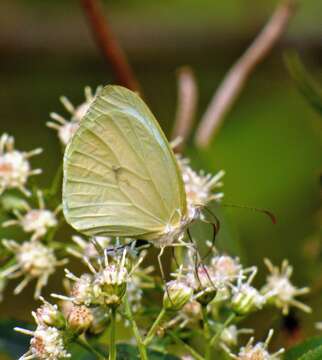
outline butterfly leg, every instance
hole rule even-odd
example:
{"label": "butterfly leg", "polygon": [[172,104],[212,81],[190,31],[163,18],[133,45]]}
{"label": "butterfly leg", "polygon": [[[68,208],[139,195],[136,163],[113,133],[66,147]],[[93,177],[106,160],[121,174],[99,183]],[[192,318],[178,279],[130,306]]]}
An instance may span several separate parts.
{"label": "butterfly leg", "polygon": [[203,262],[203,260],[207,257],[204,257],[201,259],[197,248],[197,244],[193,241],[189,227],[187,230],[188,237],[190,241],[194,246],[195,255],[194,257],[195,269],[195,273],[198,281],[201,287],[203,286],[199,277],[199,267],[201,266],[207,277],[212,286],[215,288],[215,286],[212,280],[206,267]]}
{"label": "butterfly leg", "polygon": [[213,237],[209,251],[202,257],[202,260],[205,260],[212,252],[215,245],[216,237],[220,229],[220,222],[218,218],[208,207],[204,207],[205,210],[213,217],[214,221],[215,222],[211,222],[204,219],[203,222],[212,225],[213,229]]}
{"label": "butterfly leg", "polygon": [[158,255],[158,261],[161,274],[162,279],[165,285],[165,289],[168,297],[171,303],[172,303],[172,301],[169,292],[168,287],[167,285],[165,276],[162,263],[162,259],[161,259],[164,252],[165,247],[161,247],[160,251]]}

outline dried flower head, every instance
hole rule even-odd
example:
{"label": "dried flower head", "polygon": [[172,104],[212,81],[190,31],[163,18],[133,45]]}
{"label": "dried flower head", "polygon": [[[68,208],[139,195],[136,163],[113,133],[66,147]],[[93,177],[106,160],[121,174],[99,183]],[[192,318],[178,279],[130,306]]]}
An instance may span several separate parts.
{"label": "dried flower head", "polygon": [[295,299],[297,296],[306,294],[310,291],[308,287],[301,288],[297,288],[291,283],[290,278],[293,272],[293,268],[289,264],[287,260],[284,260],[281,265],[281,268],[273,265],[270,260],[266,259],[264,261],[270,273],[267,277],[267,282],[262,291],[263,294],[271,293],[272,295],[269,301],[276,306],[281,309],[283,314],[287,315],[291,306],[296,307],[306,312],[311,312],[311,308]]}
{"label": "dried flower head", "polygon": [[35,240],[40,238],[46,234],[49,229],[57,225],[57,213],[61,210],[61,206],[58,206],[54,211],[46,210],[42,191],[37,191],[37,195],[38,199],[39,209],[33,209],[26,203],[26,211],[23,215],[17,210],[13,211],[17,218],[16,220],[9,220],[3,223],[3,227],[15,225],[20,225],[25,232],[29,233],[33,233],[31,240]]}
{"label": "dried flower head", "polygon": [[90,105],[102,87],[100,86],[98,87],[93,95],[92,89],[88,86],[84,89],[85,96],[85,100],[83,103],[76,107],[64,96],[59,99],[65,108],[71,115],[70,120],[66,119],[60,115],[54,112],[50,114],[51,119],[57,122],[47,122],[47,126],[54,129],[58,132],[58,136],[61,142],[64,146],[67,145],[73,135],[79,126],[79,122],[86,113]]}
{"label": "dried flower head", "polygon": [[267,348],[271,339],[273,335],[273,331],[272,328],[269,332],[268,336],[264,343],[260,342],[254,344],[254,339],[253,337],[250,339],[245,347],[242,347],[237,355],[229,353],[231,357],[237,360],[276,360],[280,359],[280,355],[284,352],[284,349],[280,349],[280,350],[272,354],[268,352]]}
{"label": "dried flower head", "polygon": [[14,138],[7,134],[3,134],[0,139],[0,193],[7,189],[16,188],[29,197],[30,193],[25,186],[29,176],[36,175],[41,173],[41,169],[32,170],[30,166],[29,159],[31,157],[40,154],[42,151],[42,149],[38,148],[29,152],[22,152],[14,149]]}
{"label": "dried flower head", "polygon": [[59,330],[54,327],[47,327],[40,324],[35,331],[32,331],[16,327],[14,330],[33,337],[30,342],[30,347],[28,352],[23,355],[19,360],[29,360],[33,359],[44,360],[58,360],[71,357],[71,353],[70,355],[65,348],[65,343],[63,333]]}
{"label": "dried flower head", "polygon": [[20,284],[14,289],[14,294],[19,294],[27,285],[31,280],[37,278],[37,282],[35,292],[35,298],[39,297],[42,289],[47,283],[49,276],[53,274],[57,266],[60,266],[66,264],[67,260],[57,260],[52,249],[36,241],[30,241],[20,244],[12,240],[3,240],[3,245],[15,255],[15,264],[2,271],[0,276],[4,277],[13,278],[24,276],[24,278]]}

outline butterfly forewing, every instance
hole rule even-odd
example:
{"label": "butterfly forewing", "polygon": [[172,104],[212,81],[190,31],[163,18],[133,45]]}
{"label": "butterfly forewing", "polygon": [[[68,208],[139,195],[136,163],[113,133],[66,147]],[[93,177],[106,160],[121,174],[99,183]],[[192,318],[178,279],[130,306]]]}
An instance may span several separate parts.
{"label": "butterfly forewing", "polygon": [[180,217],[186,213],[185,194],[181,175],[172,151],[162,131],[153,115],[138,95],[120,86],[106,86],[93,102],[66,150],[64,158],[64,173],[63,196],[64,213],[67,220],[74,228],[88,235],[122,236],[137,237],[148,240],[152,240],[163,234],[167,224],[178,222]]}

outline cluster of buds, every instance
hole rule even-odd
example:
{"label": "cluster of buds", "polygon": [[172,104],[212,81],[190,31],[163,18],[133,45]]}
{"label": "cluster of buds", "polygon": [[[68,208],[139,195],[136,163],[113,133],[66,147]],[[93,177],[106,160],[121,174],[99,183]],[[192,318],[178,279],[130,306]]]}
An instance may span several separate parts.
{"label": "cluster of buds", "polygon": [[71,354],[66,350],[66,346],[84,332],[92,325],[93,317],[91,310],[82,305],[73,305],[69,310],[66,316],[59,310],[57,305],[53,305],[46,301],[41,296],[40,298],[43,303],[44,304],[31,314],[32,315],[38,327],[33,331],[28,330],[17,327],[14,330],[33,337],[31,338],[29,351],[20,358],[22,360],[33,359],[48,360],[59,360],[59,359],[71,357]]}
{"label": "cluster of buds", "polygon": [[37,241],[27,241],[20,244],[12,240],[3,240],[2,242],[6,249],[14,254],[14,261],[15,263],[4,270],[0,274],[0,278],[16,278],[21,276],[25,277],[14,290],[14,294],[19,294],[27,285],[32,279],[37,279],[37,282],[34,295],[36,299],[40,296],[42,288],[47,284],[49,276],[53,274],[57,266],[65,265],[67,261],[66,259],[61,260],[57,260],[53,250],[50,248]]}
{"label": "cluster of buds", "polygon": [[30,158],[41,153],[42,149],[38,148],[29,152],[23,152],[19,151],[14,148],[14,138],[7,134],[3,134],[0,139],[0,194],[5,190],[15,188],[19,189],[21,192],[27,196],[30,196],[30,192],[25,188],[29,176],[36,175],[41,173],[41,169],[32,170],[30,166],[29,159]]}
{"label": "cluster of buds", "polygon": [[64,147],[66,146],[77,129],[78,129],[80,121],[86,113],[90,105],[96,96],[100,91],[102,87],[101,86],[97,87],[94,95],[90,87],[86,86],[84,91],[85,95],[85,100],[83,103],[76,107],[72,104],[68,98],[64,96],[60,97],[60,101],[65,108],[70,114],[70,118],[66,119],[62,116],[54,112],[51,113],[50,116],[53,121],[47,122],[47,126],[56,130],[58,134],[59,139]]}
{"label": "cluster of buds", "polygon": [[3,223],[2,226],[6,227],[8,226],[17,225],[21,226],[23,230],[27,233],[32,233],[31,240],[35,240],[39,239],[47,233],[50,228],[57,226],[57,213],[61,210],[61,206],[59,206],[53,211],[46,209],[43,196],[43,193],[39,190],[37,193],[39,209],[35,209],[31,208],[26,202],[25,205],[25,213],[22,214],[19,210],[15,209],[14,208],[13,212],[17,219],[13,220],[9,220]]}

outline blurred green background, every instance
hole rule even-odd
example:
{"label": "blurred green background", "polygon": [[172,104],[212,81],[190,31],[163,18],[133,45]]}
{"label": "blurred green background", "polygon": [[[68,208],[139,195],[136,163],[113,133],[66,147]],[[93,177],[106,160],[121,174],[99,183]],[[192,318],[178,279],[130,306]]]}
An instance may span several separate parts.
{"label": "blurred green background", "polygon": [[[257,264],[264,275],[263,258],[268,257],[278,263],[287,257],[294,266],[294,282],[299,285],[311,285],[315,291],[306,298],[315,311],[312,315],[297,315],[304,320],[306,333],[314,333],[314,322],[322,319],[321,268],[318,264],[321,240],[318,211],[321,204],[319,179],[322,162],[322,134],[321,119],[299,93],[289,75],[283,60],[283,54],[288,49],[296,50],[315,78],[322,81],[322,2],[318,0],[302,1],[287,33],[265,62],[257,68],[234,107],[227,117],[223,127],[208,149],[202,151],[195,148],[191,140],[186,152],[195,168],[213,172],[223,168],[226,172],[224,190],[227,203],[261,207],[271,209],[279,220],[275,226],[263,215],[240,209],[219,209],[224,219],[218,242],[220,248],[240,256],[246,265]],[[61,148],[55,133],[44,125],[52,110],[67,116],[57,98],[64,93],[75,105],[83,101],[83,89],[85,85],[95,86],[114,82],[112,70],[106,65],[94,43],[78,1],[2,0],[0,7],[0,133],[7,132],[15,136],[18,148],[27,150],[40,146],[45,149],[44,154],[35,158],[31,163],[45,169],[39,180],[43,186],[49,185],[62,158]],[[195,72],[200,92],[198,118],[204,111],[214,91],[229,68],[242,53],[273,11],[276,1],[236,0],[223,1],[203,0],[174,0],[168,1],[120,0],[104,2],[107,17],[126,52],[142,85],[148,103],[167,133],[172,129],[176,108],[176,69],[183,65],[190,65]],[[25,305],[24,298],[33,296],[31,286],[20,297],[6,296],[0,308],[1,315],[29,319],[29,314],[35,305],[31,302]],[[59,279],[52,279],[46,294],[60,288]],[[2,230],[1,237],[9,236],[14,233]],[[260,274],[259,281],[265,278]]]}

